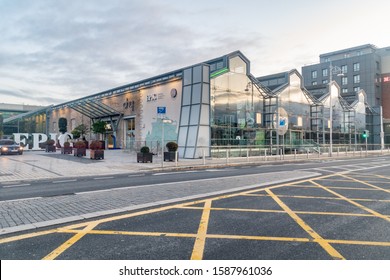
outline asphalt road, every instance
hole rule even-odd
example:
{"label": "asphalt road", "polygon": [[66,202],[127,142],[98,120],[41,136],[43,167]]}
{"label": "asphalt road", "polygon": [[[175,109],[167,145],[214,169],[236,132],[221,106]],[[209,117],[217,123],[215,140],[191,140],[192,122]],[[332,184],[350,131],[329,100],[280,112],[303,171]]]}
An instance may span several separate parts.
{"label": "asphalt road", "polygon": [[[167,174],[156,173],[138,174],[140,177],[113,176],[114,187],[125,185],[197,180],[209,177],[240,176],[253,173],[302,169],[320,172],[321,176],[275,185],[268,185],[248,190],[169,205],[118,214],[84,222],[31,231],[27,233],[10,235],[0,240],[0,259],[117,259],[176,260],[201,259],[224,260],[249,260],[266,259],[287,260],[291,259],[310,260],[354,259],[361,260],[390,260],[390,157],[380,157],[369,159],[312,163],[298,165],[252,166],[185,173],[174,172]],[[91,181],[103,183],[98,188],[107,187],[107,181],[93,178],[83,178],[76,182],[56,183],[52,186],[46,182],[46,188],[50,189],[58,184],[70,191],[86,190]],[[31,182],[37,193],[44,193],[42,181]],[[16,188],[2,188],[5,193]]]}
{"label": "asphalt road", "polygon": [[66,195],[71,195],[77,193],[101,190],[105,190],[137,186],[206,179],[217,178],[274,172],[301,170],[306,170],[318,172],[325,174],[332,172],[332,168],[350,165],[358,165],[362,167],[371,163],[388,161],[390,157],[349,159],[347,160],[325,160],[296,163],[251,165],[243,166],[222,168],[204,169],[158,172],[144,172],[137,174],[127,174],[104,176],[78,177],[72,177],[57,179],[29,181],[9,182],[0,184],[0,201],[31,198],[38,197],[46,197]]}

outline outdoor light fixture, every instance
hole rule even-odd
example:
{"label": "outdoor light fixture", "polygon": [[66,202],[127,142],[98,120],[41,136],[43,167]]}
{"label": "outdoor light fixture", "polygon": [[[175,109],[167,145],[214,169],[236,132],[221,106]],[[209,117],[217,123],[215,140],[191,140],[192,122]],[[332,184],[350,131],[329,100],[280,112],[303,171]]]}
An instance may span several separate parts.
{"label": "outdoor light fixture", "polygon": [[333,145],[333,113],[332,94],[331,90],[332,80],[332,73],[337,74],[337,76],[344,76],[344,74],[341,68],[337,66],[332,66],[332,63],[330,62],[330,70],[329,89],[329,99],[330,117],[329,115],[330,120],[329,135],[330,133],[329,152],[329,156],[332,157]]}

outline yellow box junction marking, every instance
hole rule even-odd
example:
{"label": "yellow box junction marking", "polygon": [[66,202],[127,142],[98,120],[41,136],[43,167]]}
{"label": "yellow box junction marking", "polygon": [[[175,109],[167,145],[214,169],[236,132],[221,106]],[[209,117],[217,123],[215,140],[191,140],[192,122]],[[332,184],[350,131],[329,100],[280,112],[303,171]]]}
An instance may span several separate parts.
{"label": "yellow box junction marking", "polygon": [[346,259],[335,249],[307,224],[293,211],[283,202],[281,201],[279,197],[274,194],[271,190],[267,189],[266,188],[266,192],[289,214],[291,218],[307,232],[310,236],[314,238],[314,242],[315,241],[334,259]]}
{"label": "yellow box junction marking", "polygon": [[321,188],[331,193],[356,206],[363,210],[368,212],[378,217],[390,222],[390,218],[387,216],[377,212],[369,208],[358,203],[353,200],[346,197],[334,191],[329,189],[314,181],[312,181],[314,185],[315,184],[317,185]]}

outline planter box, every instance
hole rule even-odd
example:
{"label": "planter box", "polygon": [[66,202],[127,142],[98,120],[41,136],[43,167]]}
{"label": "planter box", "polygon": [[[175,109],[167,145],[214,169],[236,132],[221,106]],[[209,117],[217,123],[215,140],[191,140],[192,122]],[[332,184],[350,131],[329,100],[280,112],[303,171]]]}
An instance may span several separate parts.
{"label": "planter box", "polygon": [[151,162],[152,164],[153,154],[154,153],[137,153],[137,162],[141,162],[144,163]]}
{"label": "planter box", "polygon": [[90,159],[94,159],[95,160],[100,159],[104,159],[104,150],[90,150]]}
{"label": "planter box", "polygon": [[[175,161],[175,156],[176,152],[164,152],[164,161]],[[179,158],[179,155],[178,156]]]}
{"label": "planter box", "polygon": [[47,145],[45,151],[48,152],[56,152],[56,147],[53,145]]}
{"label": "planter box", "polygon": [[74,156],[80,157],[85,156],[86,156],[86,148],[75,148],[73,149],[74,151]]}
{"label": "planter box", "polygon": [[73,150],[73,148],[71,147],[61,147],[61,154],[72,154]]}

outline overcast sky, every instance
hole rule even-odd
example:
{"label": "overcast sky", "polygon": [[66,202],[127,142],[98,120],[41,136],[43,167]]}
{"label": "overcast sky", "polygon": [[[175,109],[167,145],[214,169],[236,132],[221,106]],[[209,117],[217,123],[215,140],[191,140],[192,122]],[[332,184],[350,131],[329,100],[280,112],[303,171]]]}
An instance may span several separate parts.
{"label": "overcast sky", "polygon": [[330,0],[324,1],[302,0],[239,0],[108,0],[0,0],[0,103],[43,105],[57,104],[174,70],[220,56],[236,50],[242,51],[251,61],[251,72],[256,76],[272,74],[296,68],[300,71],[303,65],[319,62],[319,54],[369,43],[381,47],[390,46],[390,0],[359,1],[355,0]]}

